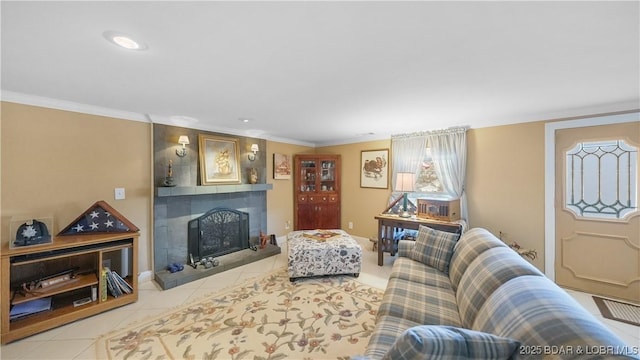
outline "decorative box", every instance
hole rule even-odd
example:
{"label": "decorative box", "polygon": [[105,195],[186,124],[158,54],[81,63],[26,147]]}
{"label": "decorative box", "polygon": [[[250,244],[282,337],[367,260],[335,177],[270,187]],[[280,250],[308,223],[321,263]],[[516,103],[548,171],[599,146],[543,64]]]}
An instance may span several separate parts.
{"label": "decorative box", "polygon": [[417,199],[417,217],[446,221],[455,221],[460,219],[460,199],[450,200]]}

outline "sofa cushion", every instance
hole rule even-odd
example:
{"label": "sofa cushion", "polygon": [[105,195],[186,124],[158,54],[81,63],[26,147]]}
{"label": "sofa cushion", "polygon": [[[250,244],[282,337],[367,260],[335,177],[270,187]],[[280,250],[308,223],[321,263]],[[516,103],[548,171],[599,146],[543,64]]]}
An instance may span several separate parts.
{"label": "sofa cushion", "polygon": [[452,289],[448,275],[436,269],[422,263],[406,258],[399,257],[395,261],[389,279],[396,278],[402,279],[417,283],[416,286],[423,285],[427,285],[434,286],[451,290]]}
{"label": "sofa cushion", "polygon": [[389,350],[393,345],[397,339],[405,330],[422,324],[401,318],[392,316],[382,316],[377,319],[376,324],[366,349],[365,356],[366,359],[381,359]]}
{"label": "sofa cushion", "polygon": [[480,332],[462,328],[447,326],[438,326],[425,325],[410,328],[403,332],[383,358],[390,360],[406,359],[411,360],[422,360],[436,357],[442,359],[508,359],[513,355],[520,345],[518,341],[483,332]]}
{"label": "sofa cushion", "polygon": [[467,268],[472,261],[476,259],[478,255],[487,250],[496,247],[507,247],[507,245],[485,229],[481,228],[473,228],[463,234],[456,244],[450,263],[449,274],[453,290],[456,291],[462,275],[466,272]]}
{"label": "sofa cushion", "polygon": [[420,225],[415,245],[408,257],[433,267],[445,273],[448,273],[449,265],[454,247],[459,238],[459,234],[452,233],[435,230],[425,226]]}
{"label": "sofa cushion", "polygon": [[398,278],[392,278],[388,282],[381,304],[378,310],[378,319],[382,316],[387,315],[403,318],[420,324],[435,325],[444,325],[461,326],[458,309],[455,298],[455,295],[451,289],[426,285]]}
{"label": "sofa cushion", "polygon": [[500,286],[513,278],[524,275],[535,275],[544,276],[541,272],[531,264],[525,260],[513,250],[507,247],[496,247],[485,251],[479,255],[468,267],[461,280],[456,294],[456,298],[463,326],[469,328],[475,319],[478,311],[485,302],[488,297]]}
{"label": "sofa cushion", "polygon": [[[623,351],[632,349],[587,311],[573,298],[546,277],[536,276],[522,276],[511,280],[500,287],[490,296],[480,310],[472,328],[478,331],[489,331],[500,336],[516,339],[522,343],[523,357],[535,355],[528,351],[536,351],[538,355],[545,349],[573,349],[572,353],[563,354],[561,359],[582,359],[586,355],[579,350],[603,348],[611,349],[611,352],[592,354],[593,358],[614,358]],[[633,354],[627,354],[628,358],[634,358]]]}
{"label": "sofa cushion", "polygon": [[412,250],[415,245],[415,240],[399,240],[397,244],[397,253],[398,257],[408,257]]}

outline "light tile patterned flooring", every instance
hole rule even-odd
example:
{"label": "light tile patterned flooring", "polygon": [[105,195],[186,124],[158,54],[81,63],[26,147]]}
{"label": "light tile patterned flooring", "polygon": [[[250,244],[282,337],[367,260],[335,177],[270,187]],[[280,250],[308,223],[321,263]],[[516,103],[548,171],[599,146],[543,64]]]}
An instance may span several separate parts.
{"label": "light tile patterned flooring", "polygon": [[[205,295],[282,267],[287,265],[287,252],[285,236],[277,239],[282,247],[282,254],[275,256],[178,287],[163,291],[152,281],[140,283],[139,302],[116,309],[5,345],[0,347],[0,359],[6,360],[15,359],[95,359],[95,341],[100,335],[152,316],[161,314],[175,307],[201,298]],[[367,238],[357,238],[363,248],[363,269],[358,281],[380,288],[385,288],[394,258],[385,253],[384,266],[377,266],[377,253],[371,251],[371,244]],[[602,318],[590,295],[570,290],[567,292],[578,300],[586,309],[609,327],[631,346],[638,346],[640,342],[640,327],[630,325]]]}

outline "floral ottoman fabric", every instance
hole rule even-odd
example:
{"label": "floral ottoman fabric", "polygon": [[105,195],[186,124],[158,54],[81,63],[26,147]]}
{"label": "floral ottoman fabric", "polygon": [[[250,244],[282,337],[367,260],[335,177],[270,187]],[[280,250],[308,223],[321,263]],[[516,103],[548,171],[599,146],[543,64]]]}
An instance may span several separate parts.
{"label": "floral ottoman fabric", "polygon": [[[361,246],[345,231],[337,229],[317,230],[295,231],[288,234],[288,271],[291,282],[297,278],[325,275],[351,274],[357,277],[361,271],[362,255]],[[332,233],[336,235],[319,240],[315,237],[319,232],[323,234]]]}

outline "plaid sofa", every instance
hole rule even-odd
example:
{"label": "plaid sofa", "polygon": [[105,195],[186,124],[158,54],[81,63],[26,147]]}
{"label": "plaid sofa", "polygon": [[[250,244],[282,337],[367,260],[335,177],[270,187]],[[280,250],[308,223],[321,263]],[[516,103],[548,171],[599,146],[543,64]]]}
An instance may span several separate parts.
{"label": "plaid sofa", "polygon": [[[438,325],[451,329],[466,329],[516,340],[519,345],[511,356],[515,358],[606,358],[610,357],[637,358],[633,348],[626,344],[536,268],[485,229],[475,228],[464,233],[456,244],[450,261],[448,274],[409,258],[409,253],[416,242],[403,240],[399,242],[398,257],[395,261],[377,318],[375,327],[365,354],[367,359],[402,358],[397,354],[398,340],[411,329],[419,329],[425,325]],[[428,347],[439,347],[438,340],[421,341],[419,353]],[[407,358],[428,358],[428,356],[413,357]],[[465,358],[458,355],[449,358]]]}

